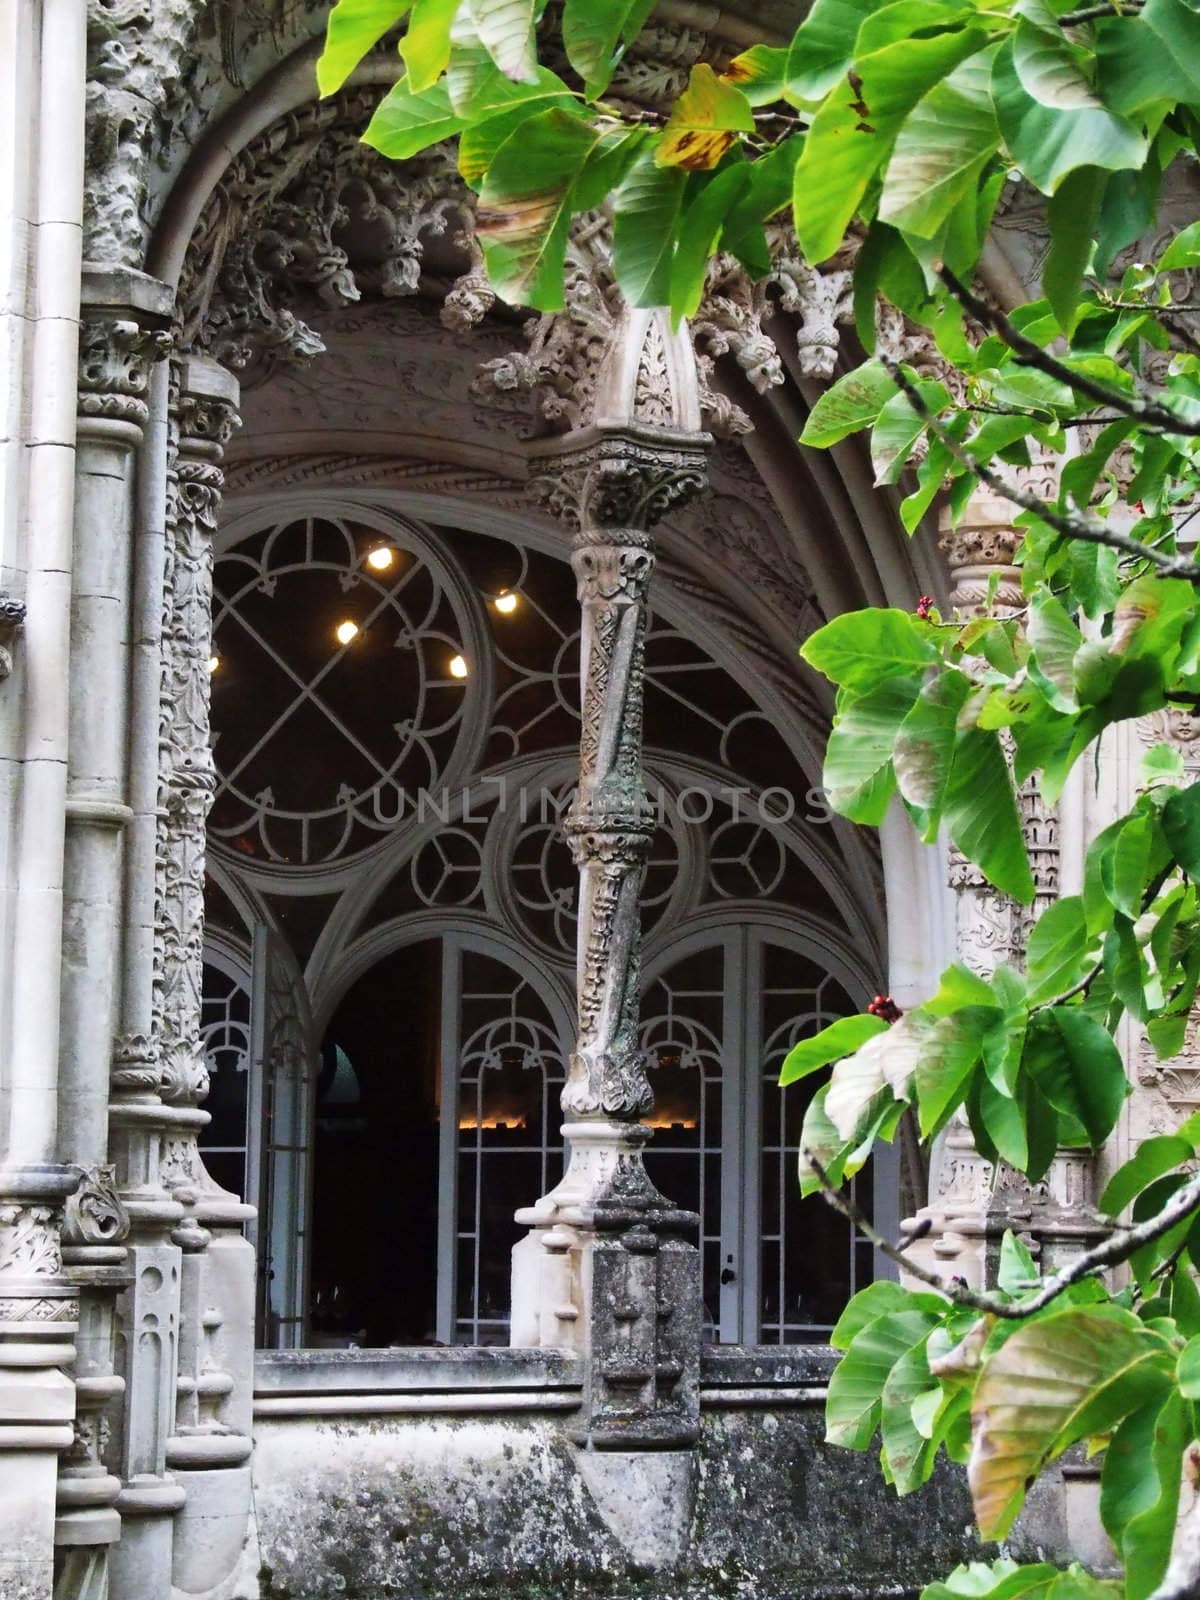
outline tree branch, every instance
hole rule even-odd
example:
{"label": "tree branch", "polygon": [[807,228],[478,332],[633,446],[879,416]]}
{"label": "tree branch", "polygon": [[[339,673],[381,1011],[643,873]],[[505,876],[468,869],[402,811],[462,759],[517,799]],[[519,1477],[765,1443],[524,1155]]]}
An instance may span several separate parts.
{"label": "tree branch", "polygon": [[1059,26],[1065,28],[1104,18],[1118,16],[1135,15],[1143,9],[1144,0],[1107,0],[1107,2],[1083,7],[1062,16],[1058,19]]}
{"label": "tree branch", "polygon": [[1065,537],[1108,546],[1155,565],[1164,575],[1182,578],[1200,585],[1200,564],[1181,556],[1166,554],[1131,538],[1097,519],[1058,512],[1036,496],[1011,483],[984,463],[973,458],[959,442],[943,427],[899,364],[884,354],[881,359],[886,369],[908,398],[914,410],[925,420],[931,431],[957,461],[1002,497],[1032,513]]}
{"label": "tree branch", "polygon": [[937,275],[967,312],[984,326],[993,329],[1024,365],[1032,366],[1095,401],[1098,406],[1110,407],[1122,415],[1164,431],[1187,436],[1200,436],[1200,422],[1188,422],[1156,400],[1136,401],[1086,375],[1074,371],[1016,329],[1004,313],[988,305],[968,290],[950,269],[943,265]]}
{"label": "tree branch", "polygon": [[1180,1187],[1156,1216],[1131,1228],[1114,1230],[1102,1243],[1083,1254],[1043,1282],[1041,1288],[1028,1299],[1015,1303],[989,1292],[972,1289],[960,1279],[946,1279],[913,1261],[875,1229],[858,1206],[831,1183],[819,1160],[802,1148],[801,1155],[818,1179],[826,1201],[862,1233],[870,1243],[916,1278],[954,1302],[1006,1320],[1022,1320],[1045,1308],[1076,1283],[1129,1259],[1139,1248],[1163,1236],[1180,1221],[1200,1209],[1200,1173]]}

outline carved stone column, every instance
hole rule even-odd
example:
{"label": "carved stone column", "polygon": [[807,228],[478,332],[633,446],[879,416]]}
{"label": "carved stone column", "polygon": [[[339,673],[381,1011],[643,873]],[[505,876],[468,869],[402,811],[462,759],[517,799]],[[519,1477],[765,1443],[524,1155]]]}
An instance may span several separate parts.
{"label": "carved stone column", "polygon": [[208,358],[190,356],[181,363],[175,498],[168,536],[161,742],[164,822],[160,834],[157,954],[161,963],[161,1008],[158,1031],[160,1095],[175,1121],[162,1153],[166,1189],[185,1205],[185,1217],[173,1236],[182,1249],[179,1348],[173,1426],[166,1442],[166,1464],[188,1497],[175,1529],[171,1582],[188,1593],[207,1592],[229,1575],[239,1555],[249,1513],[254,1327],[254,1252],[241,1230],[255,1209],[217,1185],[205,1169],[195,1141],[210,1117],[200,1106],[208,1091],[208,1075],[200,1038],[206,825],[215,785],[209,723],[213,545],[223,488],[222,454],[237,423],[237,380]]}
{"label": "carved stone column", "polygon": [[68,1204],[64,1242],[68,1276],[79,1287],[81,1326],[75,1443],[63,1461],[58,1494],[56,1589],[65,1596],[100,1586],[106,1579],[107,1548],[119,1538],[121,1520],[113,1508],[121,1482],[102,1465],[105,1408],[123,1391],[123,1381],[114,1375],[115,1299],[126,1280],[123,1241],[129,1224],[108,1169],[108,1097],[120,954],[123,834],[131,813],[126,798],[133,478],[148,412],[147,396],[152,365],[166,353],[172,294],[166,286],[133,270],[84,268],[80,341],[74,544],[72,568],[69,734],[63,893],[63,935],[60,992],[59,1146],[62,1158],[85,1171],[83,1186]]}
{"label": "carved stone column", "polygon": [[[935,1152],[928,1205],[905,1227],[911,1230],[920,1221],[931,1224],[924,1238],[911,1247],[912,1254],[934,1269],[959,1275],[978,1287],[992,1280],[1000,1241],[1008,1227],[1030,1236],[1039,1244],[1042,1270],[1051,1271],[1096,1240],[1102,1230],[1093,1207],[1092,1156],[1086,1151],[1060,1150],[1044,1180],[1034,1187],[1006,1165],[997,1170],[977,1152],[964,1114],[957,1114]],[[1030,927],[1059,893],[1058,819],[1054,809],[1043,800],[1035,779],[1028,780],[1019,791],[1018,802],[1035,882],[1035,900],[1023,907],[992,887],[974,864],[950,847],[948,885],[954,896],[956,958],[981,976],[990,976],[1001,962],[1022,967]],[[1007,502],[983,490],[973,497],[959,526],[942,537],[954,585],[950,598],[956,613],[965,618],[991,612],[1002,617],[1024,606],[1019,570],[1013,563],[1022,532],[1011,525],[1012,509]]]}
{"label": "carved stone column", "polygon": [[582,429],[540,463],[548,505],[574,529],[573,561],[582,613],[582,719],[579,788],[566,827],[580,875],[577,1038],[562,1097],[569,1167],[557,1189],[517,1216],[532,1232],[515,1250],[512,1343],[569,1347],[586,1358],[588,1376],[580,1442],[608,1449],[686,1446],[698,1432],[699,1256],[691,1237],[697,1221],[656,1192],[645,1171],[641,1154],[651,1131],[638,1121],[653,1103],[639,1044],[640,890],[655,822],[640,773],[646,597],[655,560],[650,529],[664,512],[703,484],[703,438],[629,422]]}

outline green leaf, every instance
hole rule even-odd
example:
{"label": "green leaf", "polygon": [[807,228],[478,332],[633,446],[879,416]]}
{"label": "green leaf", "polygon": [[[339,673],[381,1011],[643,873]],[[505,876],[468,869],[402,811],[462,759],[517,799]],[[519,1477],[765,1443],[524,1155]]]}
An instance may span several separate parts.
{"label": "green leaf", "polygon": [[562,23],[562,41],[571,65],[584,81],[587,98],[594,99],[608,87],[614,68],[625,48],[642,30],[653,8],[654,0],[567,0]]}
{"label": "green leaf", "polygon": [[1186,226],[1175,235],[1156,263],[1156,270],[1159,274],[1200,266],[1200,220]]}
{"label": "green leaf", "polygon": [[673,247],[688,177],[681,167],[662,167],[656,163],[651,147],[640,154],[614,196],[613,267],[618,282],[629,304],[642,308],[670,305]]}
{"label": "green leaf", "polygon": [[316,76],[320,95],[325,98],[340,89],[354,69],[378,41],[400,21],[409,10],[412,0],[338,0],[328,18],[324,48],[316,64]]}
{"label": "green leaf", "polygon": [[1039,1280],[1039,1269],[1028,1248],[1020,1238],[1010,1230],[1006,1230],[1003,1236],[997,1274],[997,1284],[1000,1289],[1016,1297],[1028,1292]]}
{"label": "green leaf", "polygon": [[1188,91],[1180,97],[1188,99],[1194,104],[1200,99],[1200,14],[1183,0],[1148,0],[1139,19],[1145,28],[1151,30],[1166,48],[1167,74],[1162,80],[1163,89],[1177,94],[1182,86],[1180,78],[1188,85]]}
{"label": "green leaf", "polygon": [[955,963],[942,972],[937,993],[921,1008],[934,1017],[948,1015],[962,1007],[971,1005],[994,1006],[997,1002],[997,997],[991,985],[984,979],[960,963]]}
{"label": "green leaf", "polygon": [[1030,984],[1029,1003],[1040,1003],[1061,994],[1078,982],[1083,973],[1090,947],[1082,896],[1066,896],[1053,903],[1039,918],[1029,935],[1026,968]]}
{"label": "green leaf", "polygon": [[392,88],[377,108],[362,136],[363,141],[392,159],[405,160],[460,131],[465,123],[452,110],[444,82],[420,93],[414,93],[405,79],[400,79]]}
{"label": "green leaf", "polygon": [[405,62],[407,83],[412,91],[419,92],[432,87],[446,67],[450,56],[451,27],[461,0],[415,0],[407,30],[400,43],[400,52]]}
{"label": "green leaf", "polygon": [[1141,915],[1143,897],[1150,874],[1151,849],[1154,842],[1153,820],[1149,815],[1136,813],[1124,821],[1105,860],[1105,887],[1114,906],[1133,921]]}
{"label": "green leaf", "polygon": [[516,81],[530,81],[534,79],[537,64],[534,42],[534,19],[537,8],[536,0],[472,0],[472,14],[479,39],[502,72]]}
{"label": "green leaf", "polygon": [[1119,1051],[1111,1035],[1099,1022],[1078,1007],[1058,1006],[1038,1013],[1030,1020],[1024,1064],[1051,1106],[1081,1123],[1095,1147],[1101,1145],[1114,1126],[1129,1088]]}
{"label": "green leaf", "polygon": [[904,121],[924,93],[987,42],[986,35],[976,28],[925,38],[906,38],[855,60],[855,70],[834,87],[816,114],[795,172],[794,214],[797,236],[806,259],[815,265],[829,257],[839,246],[873,176],[888,157]]}
{"label": "green leaf", "polygon": [[1092,166],[1112,170],[1140,167],[1148,154],[1148,140],[1133,124],[1105,109],[1062,110],[1042,105],[1028,93],[1015,71],[1012,41],[1006,41],[996,54],[992,83],[993,99],[1003,139],[1027,179],[1044,193],[1052,196],[1066,176],[1078,167]]}
{"label": "green leaf", "polygon": [[881,1396],[881,1432],[883,1459],[890,1478],[899,1495],[911,1493],[928,1479],[937,1453],[937,1443],[920,1433],[914,1420],[914,1405],[924,1396],[931,1395],[941,1399],[941,1386],[929,1371],[924,1340],[913,1346],[895,1362],[884,1383]]}
{"label": "green leaf", "polygon": [[900,130],[886,172],[878,210],[879,219],[920,238],[933,239],[964,195],[974,189],[981,163],[999,146],[999,132],[990,96],[991,50],[980,50],[928,90],[906,118]]}
{"label": "green leaf", "polygon": [[793,100],[814,102],[823,99],[850,65],[860,24],[874,8],[874,0],[816,0],[793,37],[786,64],[786,91]]}
{"label": "green leaf", "polygon": [[1182,755],[1178,749],[1168,743],[1158,743],[1144,754],[1139,765],[1139,782],[1147,788],[1165,784],[1177,785],[1186,777],[1186,771]]}
{"label": "green leaf", "polygon": [[1016,74],[1025,92],[1042,106],[1062,110],[1103,108],[1103,103],[1096,93],[1083,68],[1083,54],[1056,25],[1054,31],[1034,26],[1026,17],[1019,17],[1013,37],[1013,62]]}
{"label": "green leaf", "polygon": [[810,413],[799,443],[817,448],[826,448],[852,433],[874,424],[887,402],[898,393],[897,386],[880,361],[871,360],[844,375],[820,395]]}
{"label": "green leaf", "polygon": [[972,1402],[973,1441],[968,1476],[981,1536],[986,1539],[1004,1538],[1024,1500],[1027,1486],[1035,1479],[1046,1461],[1079,1439],[1108,1430],[1164,1390],[1170,1381],[1171,1359],[1169,1343],[1130,1313],[1108,1306],[1075,1308],[1020,1326],[987,1361]]}
{"label": "green leaf", "polygon": [[830,1377],[826,1410],[826,1442],[859,1451],[868,1448],[880,1421],[883,1389],[886,1379],[898,1360],[926,1337],[939,1320],[931,1311],[903,1310],[879,1316],[858,1333]]}
{"label": "green leaf", "polygon": [[887,1029],[888,1023],[873,1015],[856,1015],[839,1019],[814,1035],[797,1043],[786,1056],[780,1073],[779,1084],[784,1087],[807,1076],[812,1072],[855,1051],[870,1038]]}
{"label": "green leaf", "polygon": [[949,393],[940,381],[917,381],[914,386],[925,409],[925,414],[918,412],[907,394],[903,391],[893,395],[881,409],[872,432],[870,447],[876,486],[896,482],[901,475],[918,440],[927,426],[926,415],[936,416],[950,404]]}
{"label": "green leaf", "polygon": [[1200,784],[1193,784],[1186,789],[1178,791],[1169,797],[1163,809],[1161,824],[1167,843],[1183,870],[1193,879],[1200,878]]}
{"label": "green leaf", "polygon": [[498,294],[512,303],[533,305],[543,310],[561,309],[563,302],[563,270],[566,242],[572,210],[572,190],[599,141],[596,132],[576,117],[556,108],[529,117],[502,145],[492,161],[480,193],[476,230],[485,254],[490,279]]}
{"label": "green leaf", "polygon": [[687,86],[675,102],[655,151],[655,159],[661,165],[681,168],[692,172],[709,171],[717,166],[733,144],[739,132],[753,132],[755,125],[752,109],[745,95],[732,84],[717,76],[710,64],[701,62],[692,68]]}
{"label": "green leaf", "polygon": [[1147,1600],[1163,1580],[1171,1551],[1177,1516],[1183,1452],[1189,1436],[1185,1430],[1183,1396],[1171,1391],[1125,1417],[1106,1450],[1101,1482],[1100,1509],[1102,1521],[1124,1564],[1126,1600]]}
{"label": "green leaf", "polygon": [[939,1315],[945,1311],[947,1303],[942,1297],[930,1293],[909,1290],[894,1280],[879,1279],[855,1294],[847,1304],[829,1337],[831,1348],[844,1351],[865,1327],[882,1315],[903,1310],[925,1312]]}
{"label": "green leaf", "polygon": [[970,680],[956,668],[947,668],[926,684],[898,729],[892,756],[899,793],[909,804],[936,814],[940,811],[952,765],[958,715],[971,690]]}
{"label": "green leaf", "polygon": [[1182,1395],[1188,1400],[1200,1400],[1200,1337],[1192,1337],[1179,1356],[1177,1371],[1177,1378]]}
{"label": "green leaf", "polygon": [[1027,634],[1033,653],[1030,671],[1055,710],[1071,712],[1076,711],[1074,664],[1076,655],[1083,642],[1080,632],[1060,601],[1043,588],[1035,594],[1031,603]]}
{"label": "green leaf", "polygon": [[889,678],[917,674],[938,656],[930,637],[930,628],[909,613],[895,609],[874,609],[842,614],[811,635],[799,652],[808,664],[845,689],[857,692],[869,690]]}
{"label": "green leaf", "polygon": [[1074,333],[1083,278],[1089,263],[1102,201],[1110,175],[1098,167],[1082,166],[1069,173],[1050,200],[1047,211],[1051,237],[1051,245],[1042,273],[1043,288],[1064,333],[1069,336]]}
{"label": "green leaf", "polygon": [[670,271],[670,301],[673,323],[677,328],[682,319],[694,315],[702,299],[709,261],[716,250],[731,210],[753,182],[752,165],[743,162],[717,173],[685,211],[680,228]]}
{"label": "green leaf", "polygon": [[1038,1600],[1049,1600],[1044,1592],[1061,1576],[1059,1568],[1045,1564],[1019,1566],[1010,1559],[1003,1558],[991,1563],[976,1562],[960,1566],[944,1581],[928,1585],[922,1592],[919,1600],[1020,1600],[1024,1596],[1036,1596]]}
{"label": "green leaf", "polygon": [[938,1020],[932,1030],[921,1038],[913,1075],[922,1137],[931,1137],[945,1122],[949,1114],[962,1102],[970,1075],[979,1061],[983,1040],[989,1028],[995,1026],[1000,1014],[994,1007],[970,1007]]}
{"label": "green leaf", "polygon": [[1193,1158],[1195,1152],[1191,1143],[1178,1135],[1161,1135],[1143,1139],[1132,1156],[1113,1174],[1099,1199],[1100,1209],[1115,1218],[1144,1190],[1151,1184]]}
{"label": "green leaf", "polygon": [[967,858],[975,863],[992,885],[1026,905],[1033,899],[1034,887],[1010,773],[997,733],[975,729],[959,734],[944,803],[944,820],[955,843]]}
{"label": "green leaf", "polygon": [[721,75],[741,91],[752,106],[770,105],[784,97],[789,50],[757,43],[734,58]]}

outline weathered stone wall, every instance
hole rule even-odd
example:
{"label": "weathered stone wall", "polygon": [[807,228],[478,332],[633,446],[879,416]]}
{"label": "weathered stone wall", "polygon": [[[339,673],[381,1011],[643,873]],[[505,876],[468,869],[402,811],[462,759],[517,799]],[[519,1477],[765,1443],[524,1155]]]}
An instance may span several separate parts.
{"label": "weathered stone wall", "polygon": [[[973,1552],[965,1483],[948,1471],[910,1499],[898,1500],[883,1484],[873,1455],[855,1455],[823,1445],[823,1399],[835,1353],[825,1350],[729,1351],[708,1351],[702,1370],[703,1428],[693,1464],[676,1471],[679,1455],[640,1460],[574,1449],[566,1434],[580,1392],[571,1361],[526,1351],[306,1352],[259,1357],[255,1435],[258,1592],[262,1600],[485,1600],[597,1600],[601,1597],[676,1600],[744,1596],[759,1600],[911,1593]],[[681,1557],[668,1567],[657,1564],[673,1544]]]}

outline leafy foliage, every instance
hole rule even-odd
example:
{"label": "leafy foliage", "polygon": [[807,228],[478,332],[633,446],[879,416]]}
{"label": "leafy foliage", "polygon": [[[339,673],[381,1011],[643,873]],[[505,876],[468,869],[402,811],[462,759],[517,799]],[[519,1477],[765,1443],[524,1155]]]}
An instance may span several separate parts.
{"label": "leafy foliage", "polygon": [[[1185,0],[927,0],[816,0],[786,46],[753,45],[719,71],[701,62],[669,112],[632,112],[608,95],[623,56],[649,18],[651,0],[564,0],[557,73],[537,61],[542,0],[338,0],[317,74],[329,94],[395,29],[405,70],[366,129],[366,140],[398,160],[455,137],[461,174],[479,194],[478,229],[493,285],[511,303],[558,310],[572,218],[603,206],[611,211],[613,275],[629,303],[695,314],[712,255],[724,250],[760,278],[771,266],[765,224],[789,213],[802,254],[815,266],[854,242],[854,323],[868,357],[812,405],[800,443],[823,450],[861,434],[879,484],[902,486],[901,522],[913,534],[936,504],[955,522],[980,484],[1013,503],[1021,594],[945,620],[931,603],[838,616],[806,640],[800,653],[836,697],[824,777],[831,807],[868,826],[901,807],[925,841],[948,837],[998,892],[1026,905],[1035,897],[1017,797],[1031,783],[1052,803],[1106,730],[1135,716],[1200,706],[1200,566],[1179,543],[1200,499],[1200,344],[1176,298],[1177,274],[1200,266],[1200,221],[1182,229],[1153,258],[1113,271],[1121,252],[1153,232],[1160,189],[1177,163],[1194,163],[1200,134],[1200,8]],[[1100,1204],[1122,1228],[1076,1264],[1045,1277],[1028,1242],[1006,1234],[986,1292],[928,1274],[921,1290],[878,1281],[851,1300],[831,1339],[844,1356],[829,1386],[828,1440],[858,1451],[878,1445],[884,1474],[900,1494],[924,1484],[942,1453],[966,1467],[983,1537],[1004,1538],[1042,1467],[1076,1443],[1102,1455],[1100,1515],[1125,1568],[1120,1584],[1049,1564],[971,1563],[925,1591],[925,1600],[1148,1599],[1162,1583],[1175,1537],[1182,1463],[1196,1439],[1200,1399],[1200,1118],[1144,1142],[1110,1179]],[[846,1208],[837,1191],[908,1118],[927,1142],[961,1114],[981,1154],[1039,1181],[1060,1147],[1099,1148],[1115,1129],[1129,1087],[1114,1033],[1133,1022],[1164,1061],[1182,1050],[1200,979],[1200,793],[1173,747],[1147,752],[1137,802],[1090,843],[1081,888],[1040,910],[1021,962],[984,975],[951,965],[934,994],[902,1015],[888,1002],[835,1023],[790,1051],[780,1082],[826,1074],[807,1105],[800,1182]],[[1049,244],[1038,297],[1002,313],[971,288],[1004,183],[1018,177],[1044,197]],[[880,296],[924,330],[939,375],[915,371],[875,351]],[[1122,1262],[1130,1281],[1115,1292],[1099,1272]],[[1039,492],[1020,474],[1037,456]]]}

